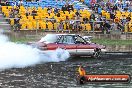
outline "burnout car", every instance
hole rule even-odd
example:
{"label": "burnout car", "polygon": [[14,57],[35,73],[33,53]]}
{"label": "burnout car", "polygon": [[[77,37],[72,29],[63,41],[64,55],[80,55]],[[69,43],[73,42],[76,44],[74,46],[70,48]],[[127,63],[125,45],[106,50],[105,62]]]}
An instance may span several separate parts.
{"label": "burnout car", "polygon": [[70,54],[72,56],[93,56],[94,58],[98,58],[100,56],[101,52],[105,52],[106,50],[105,51],[105,46],[94,43],[88,42],[84,38],[77,34],[48,34],[44,37],[43,37],[37,42],[31,45],[33,45],[38,46],[36,47],[43,51],[50,51],[58,49],[56,48],[61,48],[67,50]]}

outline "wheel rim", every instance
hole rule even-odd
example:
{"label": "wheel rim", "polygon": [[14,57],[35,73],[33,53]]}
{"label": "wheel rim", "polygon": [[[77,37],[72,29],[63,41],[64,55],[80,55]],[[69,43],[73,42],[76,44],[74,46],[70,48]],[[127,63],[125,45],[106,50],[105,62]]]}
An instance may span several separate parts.
{"label": "wheel rim", "polygon": [[96,58],[100,57],[100,51],[95,51],[93,55],[94,58]]}

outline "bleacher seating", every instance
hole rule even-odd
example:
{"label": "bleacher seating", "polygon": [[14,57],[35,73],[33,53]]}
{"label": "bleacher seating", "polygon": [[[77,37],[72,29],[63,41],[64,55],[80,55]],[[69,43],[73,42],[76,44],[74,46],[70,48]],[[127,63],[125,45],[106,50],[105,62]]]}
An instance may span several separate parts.
{"label": "bleacher seating", "polygon": [[[53,29],[57,30],[57,28],[59,24],[61,21],[65,21],[67,20],[66,17],[68,17],[69,21],[75,19],[75,14],[77,11],[78,9],[80,12],[81,18],[80,18],[82,23],[81,24],[83,28],[83,30],[87,30],[88,31],[92,30],[91,25],[89,23],[85,24],[83,22],[83,18],[87,18],[90,19],[90,17],[91,13],[87,10],[85,10],[81,9],[80,5],[75,3],[73,6],[74,7],[74,11],[72,11],[69,13],[68,11],[64,11],[64,12],[60,10],[59,13],[60,13],[60,17],[57,17],[55,13],[54,12],[54,7],[61,8],[63,8],[61,7],[67,3],[64,1],[61,2],[61,1],[56,2],[55,0],[41,0],[41,2],[28,2],[24,1],[23,4],[23,6],[20,6],[19,10],[19,14],[21,17],[20,21],[19,22],[21,25],[21,30],[27,29],[31,30],[40,29],[46,30],[45,29],[51,30]],[[17,8],[17,7],[13,5],[19,1],[14,2],[11,0],[9,1],[11,2],[10,6],[2,6],[2,11],[4,15],[8,18],[10,17],[10,13],[12,8]],[[115,22],[119,22],[121,19],[125,17],[126,19],[129,15],[132,18],[132,12],[126,12],[116,11],[116,18],[114,20]],[[110,20],[110,13],[106,11],[101,8],[99,8],[98,13],[100,14],[108,20]],[[68,25],[68,24],[69,23],[63,23],[63,27],[65,31],[69,26]],[[36,16],[32,16],[31,14],[33,10],[34,8],[37,11]],[[52,11],[51,12],[49,16],[49,13],[47,11],[47,10],[49,6],[52,7]],[[90,5],[90,0],[81,0],[88,5]],[[132,26],[131,28],[132,23],[131,21],[129,24],[129,31],[130,31],[132,32]],[[10,19],[10,23],[13,27],[14,23],[14,19]],[[48,19],[52,19],[56,20],[56,23],[45,20]],[[26,16],[26,12],[29,12],[30,15],[28,16]],[[70,3],[72,3],[72,1],[67,2]],[[130,20],[132,21],[132,19]]]}
{"label": "bleacher seating", "polygon": [[[59,22],[64,21],[66,21],[66,17],[68,17],[69,20],[74,20],[76,11],[77,11],[79,8],[80,10],[79,5],[75,4],[74,7],[77,7],[74,10],[69,13],[68,11],[64,11],[64,12],[60,10],[59,13],[60,13],[60,17],[57,17],[54,13],[54,7],[62,8],[63,5],[67,3],[64,0],[63,2],[59,1],[56,4],[56,1],[50,0],[43,0],[40,2],[23,2],[23,6],[20,6],[19,10],[19,14],[21,17],[21,18],[19,22],[20,26],[21,24],[21,29],[19,30],[26,30],[24,29],[32,30],[41,29],[45,30],[46,29],[50,30],[54,29],[52,30],[57,30],[58,26],[59,26]],[[11,9],[14,8],[15,8],[17,7],[13,5],[15,4],[10,4],[10,6],[2,6],[2,11],[4,15],[8,18],[9,18]],[[90,12],[86,10],[82,10],[80,11],[82,18],[84,17],[88,17],[86,18],[90,19]],[[58,23],[53,23],[49,21],[44,20],[47,19],[52,19],[52,18],[56,20],[57,22]],[[68,26],[68,23],[63,23],[63,26],[64,30],[68,30],[66,29],[70,26]],[[50,5],[52,7],[52,11],[51,11],[50,15],[48,14],[47,9]],[[36,16],[33,17],[31,14],[32,12],[34,8],[37,12]],[[13,27],[14,23],[14,19],[10,19],[10,23]],[[90,29],[86,29],[87,31],[91,30],[91,24],[90,26],[89,24],[87,25]],[[26,14],[27,10],[30,14],[29,16],[26,16]],[[68,2],[71,3],[73,2]]]}

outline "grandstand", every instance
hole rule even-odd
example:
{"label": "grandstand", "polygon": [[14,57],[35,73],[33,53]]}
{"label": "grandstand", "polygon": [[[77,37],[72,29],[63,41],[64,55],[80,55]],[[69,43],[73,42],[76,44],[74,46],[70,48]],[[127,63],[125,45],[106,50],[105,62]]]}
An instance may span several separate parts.
{"label": "grandstand", "polygon": [[[16,27],[17,27],[17,30],[37,30],[35,29],[42,30],[58,30],[61,25],[63,26],[63,30],[69,30],[67,31],[73,30],[73,26],[71,29],[70,26],[70,21],[74,21],[72,25],[72,26],[76,25],[75,29],[81,30],[92,31],[94,26],[96,26],[91,23],[94,21],[91,21],[91,12],[88,7],[90,7],[90,0],[80,0],[81,2],[77,1],[79,0],[75,0],[63,1],[65,0],[60,1],[52,0],[48,0],[34,1],[30,2],[25,0],[20,4],[23,4],[19,6],[20,3],[19,0],[13,1],[14,0],[9,0],[8,5],[4,6],[1,6],[1,10],[3,14],[5,17],[10,19],[9,21],[11,26]],[[132,12],[130,12],[131,10],[124,11],[118,10],[116,10],[115,13],[115,17],[113,22],[118,23],[120,23],[122,19],[125,19],[130,18],[131,20],[127,22],[126,22],[125,26],[127,26],[125,30],[123,31],[128,32],[132,32]],[[97,10],[97,11],[96,15],[98,16],[100,13],[103,19],[104,18],[108,21],[112,20],[111,19],[111,13],[108,11],[100,7]],[[70,6],[68,7],[69,8],[65,10],[61,9],[66,5]],[[88,19],[88,22],[84,22],[84,18]],[[79,16],[76,14],[79,13]],[[100,28],[99,30],[96,31],[100,31]],[[96,21],[98,20],[93,20]],[[77,26],[78,25],[80,26]]]}

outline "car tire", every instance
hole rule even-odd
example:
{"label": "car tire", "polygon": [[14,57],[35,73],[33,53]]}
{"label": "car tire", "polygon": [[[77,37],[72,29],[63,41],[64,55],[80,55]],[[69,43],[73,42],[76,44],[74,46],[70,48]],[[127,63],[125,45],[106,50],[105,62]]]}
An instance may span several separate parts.
{"label": "car tire", "polygon": [[94,52],[92,56],[94,58],[99,58],[100,57],[101,49],[96,48],[94,51]]}

